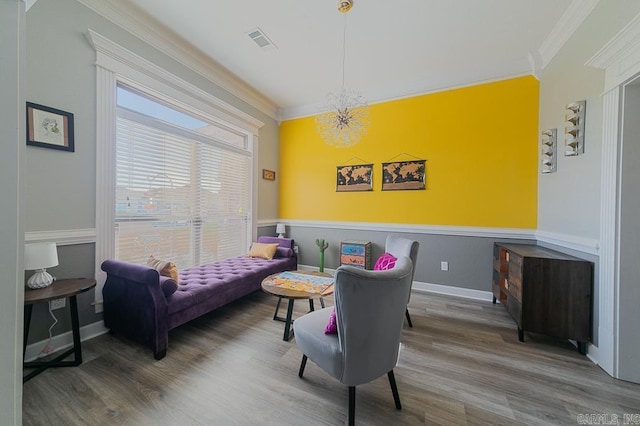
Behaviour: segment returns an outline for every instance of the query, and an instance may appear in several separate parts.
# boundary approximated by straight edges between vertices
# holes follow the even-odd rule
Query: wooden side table
[[[34,368],[36,369],[23,377],[23,383],[34,377],[50,367],[60,367],[77,366],[82,363],[82,357],[77,304],[77,295],[87,291],[96,286],[95,279],[79,278],[77,279],[63,279],[55,281],[52,285],[44,288],[33,290],[26,290],[24,301],[24,328],[23,351],[23,368]],[[70,310],[72,326],[73,342],[73,347],[49,361],[44,361],[24,362],[26,348],[31,319],[33,304],[47,302],[60,298],[68,298],[70,302]],[[74,359],[65,361],[63,359],[74,353]]]
[[[285,322],[285,326],[283,338],[284,341],[289,341],[293,333],[292,325],[293,323],[292,316],[295,299],[309,299],[310,311],[314,311],[314,305],[313,298],[318,297],[323,308],[325,307],[323,297],[333,294],[333,282],[320,293],[277,286],[274,282],[283,274],[294,274],[301,280],[300,283],[304,285],[306,280],[312,287],[313,277],[332,278],[331,274],[309,271],[288,271],[271,275],[267,277],[263,280],[261,285],[264,292],[279,297],[273,319],[279,321]],[[282,299],[287,299],[288,303],[286,319],[278,315],[278,313]],[[304,279],[308,276],[308,280]]]

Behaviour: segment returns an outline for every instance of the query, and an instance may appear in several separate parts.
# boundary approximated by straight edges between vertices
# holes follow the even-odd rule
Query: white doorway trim
[[[620,282],[620,258],[619,253],[620,237],[620,175],[621,171],[620,156],[622,143],[621,134],[622,111],[621,106],[621,94],[626,83],[640,72],[640,14],[639,14],[584,65],[605,70],[605,90],[603,94],[603,127],[600,226],[600,240],[601,246],[599,276],[599,324],[598,335],[600,340],[595,358],[602,368],[615,378],[619,378],[619,337],[618,333],[620,320],[619,304]]]

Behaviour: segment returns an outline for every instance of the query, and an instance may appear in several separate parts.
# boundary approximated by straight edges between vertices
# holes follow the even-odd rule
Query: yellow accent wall
[[[370,109],[370,127],[360,143],[351,148],[337,148],[326,145],[318,135],[314,117],[295,119],[283,122],[280,129],[279,188],[279,219],[296,220],[343,221],[432,225],[518,228],[536,228],[538,160],[538,82],[532,75],[372,105]],[[381,191],[382,162],[416,159],[426,159],[426,190]],[[336,166],[374,163],[373,192],[336,192]]]

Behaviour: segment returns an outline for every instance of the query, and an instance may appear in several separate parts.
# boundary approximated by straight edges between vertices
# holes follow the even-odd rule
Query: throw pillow
[[[176,266],[173,262],[169,261],[165,261],[158,259],[157,260],[152,254],[147,261],[147,266],[156,269],[160,275],[171,278],[178,284],[178,271]]]
[[[247,255],[247,257],[255,257],[264,259],[269,260],[273,259],[279,244],[275,243],[274,244],[260,243],[254,242],[251,247],[250,251]]]
[[[330,315],[329,321],[326,326],[324,332],[326,334],[337,334],[336,312],[335,306],[334,307]]]
[[[160,276],[160,286],[166,298],[170,296],[177,291],[178,286],[176,282],[171,278],[164,276]]]
[[[276,250],[275,256],[273,257],[278,258],[284,258],[293,257],[294,253],[294,252],[291,248],[279,247]]]
[[[374,266],[374,271],[379,271],[392,269],[395,265],[397,258],[392,255],[388,253],[384,253],[379,257]]]

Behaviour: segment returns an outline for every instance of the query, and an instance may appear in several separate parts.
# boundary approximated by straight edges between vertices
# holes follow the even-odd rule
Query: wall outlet
[[[441,271],[447,271],[449,270],[449,266],[447,261],[441,261]]]
[[[66,298],[58,298],[60,299],[55,299],[50,301],[51,310],[53,310],[65,308],[66,304]]]

